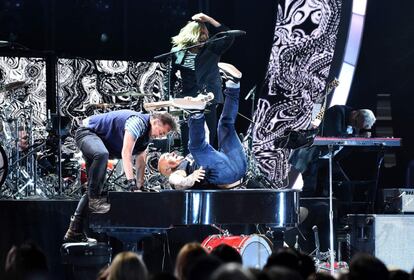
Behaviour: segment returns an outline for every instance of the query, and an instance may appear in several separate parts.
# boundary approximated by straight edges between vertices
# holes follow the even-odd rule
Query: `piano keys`
[[[400,147],[402,144],[402,138],[373,138],[351,137],[321,137],[317,136],[314,140],[312,146],[346,146],[369,147],[377,147],[381,148],[392,147]]]

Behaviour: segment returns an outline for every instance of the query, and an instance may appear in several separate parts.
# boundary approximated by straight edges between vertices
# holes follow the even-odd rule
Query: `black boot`
[[[66,243],[76,243],[81,242],[96,243],[97,241],[98,240],[92,238],[88,238],[84,232],[83,231],[82,223],[83,223],[82,219],[80,216],[74,215],[75,216],[71,216],[70,224],[68,229],[64,237],[63,242]]]
[[[91,213],[97,213],[101,214],[106,213],[110,210],[110,204],[106,202],[106,198],[89,198],[89,209]]]

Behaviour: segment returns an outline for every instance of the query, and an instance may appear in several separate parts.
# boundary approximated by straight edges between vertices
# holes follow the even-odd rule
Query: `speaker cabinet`
[[[348,245],[349,253],[352,256],[359,252],[364,252],[372,254],[384,262],[387,267],[397,267],[410,272],[414,266],[414,215],[348,215],[349,234]]]

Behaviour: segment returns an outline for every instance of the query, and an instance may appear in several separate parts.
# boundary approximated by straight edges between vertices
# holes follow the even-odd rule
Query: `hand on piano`
[[[357,136],[367,138],[371,138],[372,134],[371,131],[364,131],[362,132]]]
[[[199,182],[205,178],[205,171],[202,166],[201,168],[200,166],[200,168],[194,171],[191,175],[194,181]]]

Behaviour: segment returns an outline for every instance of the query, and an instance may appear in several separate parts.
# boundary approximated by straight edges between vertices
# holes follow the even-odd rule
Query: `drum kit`
[[[34,122],[35,109],[26,102],[28,95],[26,91],[28,84],[23,81],[17,81],[0,86],[0,93],[4,94],[3,105],[0,110],[0,197],[17,198],[26,197],[30,195],[45,195],[50,192],[40,184],[38,180],[36,154],[42,150],[45,145],[42,140],[45,130],[37,127]]]
[[[27,198],[47,198],[59,196],[70,197],[79,197],[82,191],[82,187],[86,181],[86,175],[85,166],[80,153],[76,153],[76,146],[73,142],[59,146],[59,138],[63,141],[66,137],[62,131],[58,132],[53,127],[56,121],[48,113],[45,125],[34,124],[34,115],[45,114],[37,111],[33,106],[28,106],[26,88],[28,84],[23,81],[17,81],[0,86],[0,94],[3,94],[3,103],[0,109],[0,198],[22,199]],[[108,177],[105,185],[107,190],[119,190],[123,188],[122,164],[111,161],[108,167]],[[120,104],[90,104],[101,110],[107,111],[116,110]],[[138,97],[149,96],[134,92],[126,92],[117,94],[117,96]],[[60,163],[58,156],[59,147],[61,151]],[[60,189],[59,181],[63,185]]]
[[[0,86],[0,94],[4,94],[3,105],[0,109],[0,198],[12,198],[17,199],[38,197],[45,198],[60,196],[79,197],[87,180],[85,164],[82,160],[81,153],[77,153],[76,145],[71,137],[66,137],[74,142],[67,144],[65,138],[62,134],[69,134],[70,129],[55,128],[57,121],[56,116],[39,112],[26,101],[28,96],[27,89],[28,83],[23,81],[17,81]],[[153,144],[149,150],[145,178],[146,186],[151,189],[157,189],[170,188],[164,177],[159,175],[157,168],[158,158],[161,152],[177,151],[180,146],[180,135],[170,135],[165,139]],[[128,103],[109,103],[89,104],[88,108],[92,110],[91,114],[102,113],[126,108],[137,109],[143,109],[145,105],[143,98],[153,95],[132,91],[125,92],[114,92],[110,95],[127,98]],[[114,190],[120,191],[125,190],[122,161],[112,163],[107,169],[107,177],[103,191]],[[190,100],[185,100],[174,107],[180,99],[176,99],[168,111],[179,119],[185,119],[185,110],[181,107],[187,104]],[[44,114],[47,123],[40,125],[34,123],[33,114]],[[166,110],[165,101],[149,103],[153,105],[149,110]],[[58,145],[60,138],[62,145]],[[60,117],[60,123],[64,122]],[[73,146],[67,150],[67,146]],[[60,149],[60,157],[57,155]],[[73,120],[68,124],[72,125]],[[207,96],[210,100],[212,96]],[[205,102],[209,100],[201,100]]]

